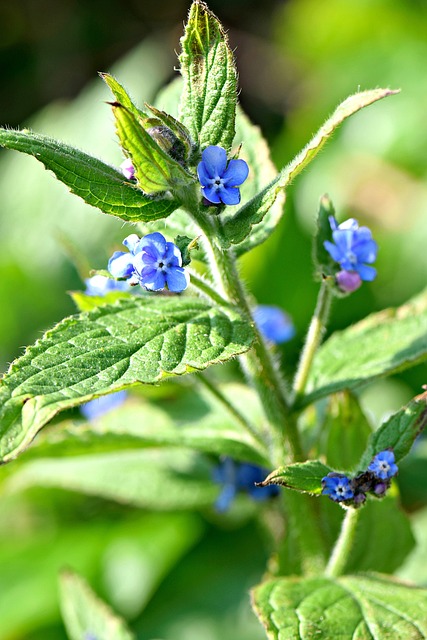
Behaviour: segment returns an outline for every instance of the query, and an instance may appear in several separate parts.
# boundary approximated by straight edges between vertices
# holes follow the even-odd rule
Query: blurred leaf
[[[313,495],[319,495],[322,490],[321,479],[334,470],[319,461],[310,460],[302,463],[296,463],[281,467],[273,471],[261,484],[261,486],[267,486],[272,484],[276,484],[305,493],[309,493]]]
[[[333,579],[324,577],[308,578],[280,578],[265,582],[253,590],[253,605],[270,638],[274,640],[305,640],[312,638],[327,640],[334,638],[352,638],[360,640],[382,640],[388,638],[427,638],[427,590],[420,589],[395,581],[388,577],[379,575],[345,576]]]
[[[212,364],[225,361],[249,349],[253,338],[252,329],[233,307],[211,307],[199,298],[150,296],[122,300],[81,315],[68,317],[50,331],[13,364],[1,381],[0,390],[1,405],[0,414],[0,449],[2,461],[7,461],[16,456],[29,444],[39,430],[58,412],[94,398],[141,382],[153,383],[171,375],[180,375],[205,368]]]
[[[349,392],[341,392],[330,396],[328,400],[328,406],[320,438],[319,453],[325,456],[327,464],[336,469],[355,470],[365,449],[367,441],[372,432],[371,426],[363,412],[356,397]]]
[[[143,448],[180,446],[216,455],[227,455],[234,459],[262,465],[268,464],[268,456],[259,443],[255,441],[233,416],[214,398],[199,388],[187,392],[182,388],[181,398],[171,401],[130,398],[120,407],[120,411],[112,411],[97,419],[94,424],[68,421],[46,428],[23,457],[24,461],[36,458],[65,456]],[[238,399],[244,413],[254,422],[262,420],[262,412],[256,397],[252,390],[240,384],[229,384],[221,386],[221,391],[233,404]]]
[[[181,72],[185,82],[180,104],[181,119],[190,132],[194,141],[204,148],[210,145],[219,145],[229,152],[235,135],[235,115],[237,99],[237,73],[235,68],[233,54],[228,44],[228,39],[219,21],[203,1],[193,0],[184,36],[181,40],[182,50],[180,57]]]
[[[427,359],[427,292],[423,292],[404,305],[394,309],[387,309],[374,314],[342,331],[334,333],[320,348],[315,356],[308,383],[309,392],[301,402],[305,406],[317,399],[339,390],[356,388],[379,377],[392,374],[415,365]]]
[[[111,291],[104,295],[100,296],[89,295],[81,291],[72,291],[70,294],[78,310],[81,312],[89,311],[97,309],[102,306],[114,304],[117,301],[123,299],[132,299],[132,295],[133,294],[121,291]]]
[[[145,129],[140,121],[132,112],[116,102],[112,104],[114,115],[116,119],[116,126],[121,145],[131,158],[139,185],[144,192],[151,193],[166,191],[175,186],[179,187],[195,180],[183,168],[179,163],[162,150],[154,139]]]
[[[140,220],[156,220],[167,216],[179,206],[177,202],[171,199],[155,199],[150,197],[131,183],[126,181],[118,170],[83,152],[49,138],[26,131],[16,131],[0,129],[0,145],[12,149],[31,155],[44,164],[46,168],[52,170],[56,177],[87,203],[98,208],[105,213],[114,215],[126,221],[134,222]]]
[[[60,579],[61,595],[61,608],[66,627],[70,640],[134,640],[135,636],[128,630],[125,622],[121,619],[103,602],[97,597],[81,577],[70,571],[62,572]]]
[[[371,434],[366,448],[361,458],[359,465],[362,468],[367,468],[373,457],[378,453],[391,447],[394,453],[396,462],[398,462],[408,454],[415,440],[427,424],[427,391],[422,394],[414,398],[409,404],[393,415],[376,431]]]
[[[219,488],[212,480],[210,467],[202,458],[182,449],[174,448],[170,450],[159,450],[127,451],[108,454],[99,454],[66,458],[43,458],[20,466],[17,471],[6,483],[6,488],[11,491],[20,491],[34,486],[53,487],[76,491],[127,504],[154,510],[183,510],[205,507],[213,504],[219,492]]]
[[[369,91],[361,92],[351,96],[338,106],[336,110],[299,154],[279,173],[275,180],[239,209],[237,213],[224,224],[224,233],[231,244],[239,244],[250,234],[254,226],[262,223],[264,218],[280,194],[288,185],[314,158],[341,123],[347,118],[363,108],[380,99],[397,93],[388,89],[376,89]],[[274,228],[265,229],[265,237],[271,234]]]

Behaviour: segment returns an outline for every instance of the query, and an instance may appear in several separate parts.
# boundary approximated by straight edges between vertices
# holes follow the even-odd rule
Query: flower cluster
[[[322,478],[322,494],[327,496],[335,502],[343,502],[355,506],[359,506],[365,502],[367,492],[379,498],[384,496],[391,483],[391,479],[398,473],[398,468],[395,462],[395,457],[392,450],[384,450],[375,455],[368,467],[368,469],[353,478],[350,478],[343,474],[333,472]]]
[[[97,274],[85,280],[86,286],[85,293],[90,296],[103,296],[113,291],[122,291],[127,292],[131,289],[129,283],[125,281],[117,281],[104,275]]]
[[[357,289],[363,281],[372,281],[376,276],[376,269],[369,265],[376,261],[378,246],[372,238],[372,232],[366,227],[360,227],[356,219],[349,219],[338,225],[334,217],[330,215],[329,220],[331,226],[333,242],[325,241],[324,246],[334,261],[340,265],[341,269],[336,275],[337,284],[342,291],[349,293]]]
[[[125,279],[131,285],[140,285],[150,291],[158,291],[167,288],[173,292],[181,292],[186,289],[189,283],[189,275],[182,266],[182,257],[179,248],[171,242],[167,242],[162,234],[155,232],[139,238],[136,234],[132,234],[125,238],[122,244],[128,248],[129,252],[115,252],[108,262],[108,269],[113,277]]]
[[[225,512],[230,506],[233,500],[238,492],[244,492],[248,494],[255,500],[262,501],[279,494],[279,487],[274,485],[262,487],[256,487],[256,483],[262,482],[265,478],[268,472],[260,466],[248,463],[240,463],[236,462],[229,457],[225,457],[214,471],[213,476],[215,482],[222,485],[222,489],[216,501],[215,506],[218,512]]]
[[[197,168],[198,177],[202,186],[201,189],[203,197],[211,204],[237,205],[240,201],[240,191],[238,187],[245,181],[248,176],[249,170],[247,163],[241,159],[233,159],[229,161],[227,166],[227,155],[225,150],[218,146],[209,146],[202,153],[202,159]]]
[[[295,334],[295,329],[291,319],[283,310],[276,306],[264,305],[258,305],[253,312],[253,318],[260,332],[265,339],[275,344],[280,344],[291,340]]]

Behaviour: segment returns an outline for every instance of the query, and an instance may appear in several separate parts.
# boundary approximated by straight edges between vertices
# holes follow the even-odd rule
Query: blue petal
[[[354,268],[359,274],[362,280],[367,281],[372,281],[376,278],[377,272],[375,268],[365,265],[358,265]]]
[[[235,205],[239,204],[240,200],[240,189],[233,187],[225,187],[221,189],[219,194],[222,202],[227,205]]]
[[[324,241],[324,246],[325,248],[331,256],[334,261],[339,262],[342,258],[342,254],[340,250],[339,250],[337,246],[329,241]]]
[[[166,276],[166,280],[167,284],[169,290],[173,292],[179,292],[183,291],[188,287],[189,281],[189,276],[187,272],[181,267],[172,267],[167,270]]]
[[[115,252],[108,262],[108,271],[116,278],[127,278],[131,276],[133,272],[134,268],[133,263],[133,258],[132,254],[123,252]]]
[[[359,228],[358,221],[355,219],[350,218],[338,225],[338,229],[343,230],[358,230]]]
[[[278,307],[267,305],[260,305],[255,308],[253,314],[254,320],[263,336],[268,340],[277,344],[285,342],[291,339],[295,334],[295,329],[288,315]]]
[[[166,242],[166,250],[164,256],[164,261],[172,267],[181,267],[182,263],[182,258],[180,249],[172,242]]]
[[[204,162],[203,161],[198,164],[197,171],[198,177],[200,182],[203,186],[207,186],[212,183],[211,182],[213,178],[208,173],[205,166]]]
[[[123,245],[127,247],[130,252],[134,254],[136,250],[138,250],[137,246],[140,240],[139,236],[136,234],[131,234],[125,238],[122,243]]]
[[[145,274],[147,275],[141,274],[141,281],[145,288],[152,291],[156,291],[164,289],[166,284],[166,277],[164,272],[160,270],[151,270],[151,275]]]
[[[158,232],[154,232],[143,237],[140,242],[140,245],[143,251],[145,250],[150,255],[155,255],[154,251],[160,258],[164,255],[166,248],[166,239],[162,234]]]
[[[124,390],[97,398],[81,405],[80,410],[83,416],[88,420],[93,420],[109,412],[122,404],[125,400],[127,396],[127,392]]]
[[[229,163],[227,168],[222,177],[223,177],[226,186],[234,187],[241,185],[245,181],[248,176],[249,172],[249,168],[247,164],[244,160],[240,159],[232,159]]]
[[[222,148],[218,146],[208,146],[202,153],[202,162],[204,163],[204,167],[208,176],[214,178],[218,176],[221,178],[226,168],[227,158],[226,151]]]
[[[376,260],[378,248],[377,243],[373,240],[369,240],[359,243],[359,242],[355,244],[353,250],[355,254],[360,262],[366,262],[371,263]]]
[[[213,186],[207,187],[209,186],[205,187],[202,187],[202,195],[209,201],[214,204],[219,204],[221,203],[221,199],[219,196],[219,192],[217,186]]]
[[[223,488],[215,503],[215,507],[218,512],[224,512],[228,510],[236,494],[236,487],[232,484],[226,484]]]

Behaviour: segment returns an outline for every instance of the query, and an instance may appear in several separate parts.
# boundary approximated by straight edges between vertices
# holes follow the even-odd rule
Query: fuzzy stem
[[[322,339],[329,313],[332,297],[332,290],[329,282],[325,279],[321,285],[314,314],[311,321],[307,334],[306,341],[300,359],[294,379],[292,391],[292,406],[297,406],[304,393],[314,356]]]
[[[330,557],[329,561],[325,570],[325,575],[328,577],[336,577],[342,574],[348,557],[354,543],[358,520],[359,519],[360,509],[349,508],[346,512],[342,525],[340,533]]]

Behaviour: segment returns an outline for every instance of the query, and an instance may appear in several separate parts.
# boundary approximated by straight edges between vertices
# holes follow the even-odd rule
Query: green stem
[[[242,427],[256,440],[257,444],[262,446],[262,453],[265,457],[268,453],[265,448],[265,444],[261,436],[256,429],[247,419],[229,400],[216,385],[212,384],[210,380],[203,374],[196,374],[197,379],[203,386],[207,388],[212,395],[220,402]]]
[[[336,577],[342,574],[349,555],[353,546],[360,512],[360,509],[349,508],[346,512],[345,516],[343,520],[341,530],[331,555],[324,574],[328,577]]]
[[[221,296],[204,278],[197,274],[192,270],[188,269],[190,276],[190,285],[196,288],[208,297],[213,301],[221,305],[225,305],[229,304],[228,300]]]
[[[284,385],[276,368],[271,354],[262,336],[255,325],[246,293],[238,275],[235,257],[232,251],[218,244],[217,239],[221,239],[222,231],[218,222],[215,218],[208,221],[203,216],[197,216],[196,220],[203,232],[217,289],[220,294],[236,305],[252,324],[255,334],[255,341],[252,349],[240,358],[246,376],[259,394],[270,427],[268,445],[271,459],[273,464],[278,466],[286,462],[291,462],[302,459],[302,450],[297,429],[294,422],[289,419],[289,408]],[[286,440],[288,447],[284,446]]]
[[[313,359],[320,343],[324,332],[329,313],[332,297],[332,290],[329,281],[324,280],[321,285],[314,314],[309,327],[305,343],[297,369],[294,380],[292,390],[292,406],[297,405],[304,394]]]

